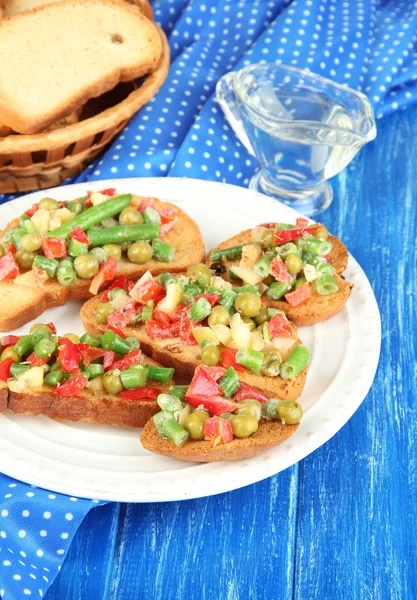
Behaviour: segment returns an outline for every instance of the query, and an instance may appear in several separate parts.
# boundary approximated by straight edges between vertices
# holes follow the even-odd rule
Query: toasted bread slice
[[[335,268],[337,273],[340,274],[347,268],[349,254],[346,248],[339,238],[329,235],[329,241],[331,241],[333,247],[330,255],[332,259],[332,264]],[[219,245],[208,253],[207,258],[207,263],[209,266],[212,262],[211,257],[212,252],[238,245],[248,243],[252,241],[251,234],[252,229],[248,229],[219,244]],[[229,267],[236,263],[233,261],[224,261],[225,266]]]
[[[336,269],[335,278],[339,287],[339,291],[333,294],[321,296],[314,289],[312,299],[307,303],[293,308],[289,303],[284,300],[277,301],[271,300],[264,293],[262,296],[262,301],[265,306],[276,308],[284,311],[289,319],[297,326],[305,326],[321,322],[329,319],[341,311],[348,299],[354,286],[345,280],[340,275],[346,269],[348,261],[348,252],[346,248],[339,238],[333,236],[329,236],[329,241],[331,241],[333,246],[331,254],[332,264]],[[227,240],[208,253],[206,262],[210,267],[213,263],[210,259],[212,252],[226,248],[250,242],[251,241],[251,230],[246,230]],[[236,265],[238,261],[229,260],[221,261],[228,270],[232,265]],[[227,273],[223,273],[222,277],[231,281]]]
[[[6,16],[11,16],[18,13],[29,10],[55,2],[59,2],[61,0],[3,0],[0,3],[0,9],[3,5],[4,10],[2,15]],[[148,0],[125,0],[130,4],[137,6],[146,17],[152,20],[153,18],[153,12]]]
[[[187,441],[181,446],[177,447],[169,440],[160,438],[152,418],[145,425],[140,438],[143,447],[152,452],[187,462],[211,462],[243,459],[255,456],[268,449],[280,444],[294,434],[299,425],[286,425],[279,421],[261,421],[257,432],[247,439],[235,439],[231,442],[214,447],[207,441]]]
[[[73,397],[66,397],[60,396],[49,387],[45,386],[43,390],[37,391],[27,391],[23,393],[10,392],[3,383],[0,392],[0,411],[8,410],[16,414],[24,414],[43,415],[51,418],[68,420],[76,422],[85,421],[96,424],[115,425],[140,428],[144,426],[147,421],[160,410],[156,400],[133,400],[111,395],[99,396],[83,391]],[[167,393],[170,384],[160,384],[152,382],[146,385],[160,389],[162,393]],[[142,355],[142,364],[160,365],[148,357]]]
[[[60,285],[56,279],[49,279],[44,284],[43,288],[20,285],[8,280],[0,282],[0,331],[10,331],[21,326],[40,315],[48,308],[65,305],[68,300],[78,300],[91,297],[89,290],[91,280],[78,280],[74,285],[67,287]],[[137,265],[121,259],[118,264],[117,275],[125,274],[128,279],[137,279],[149,269],[155,275],[163,272],[170,271],[174,273],[186,270],[189,266],[204,260],[204,245],[198,225],[181,209],[176,206],[178,212],[175,227],[162,239],[175,247],[175,255],[172,263],[151,260],[143,265]],[[18,224],[18,219],[9,224],[0,234],[0,238],[9,229]],[[134,195],[131,205],[138,206],[143,198]],[[155,205],[160,206],[170,204],[154,199]],[[106,288],[111,283],[107,281]]]
[[[156,68],[162,52],[162,43],[157,27],[136,8],[120,0],[65,0],[61,2],[49,4],[0,20],[0,44],[3,50],[0,56],[0,111],[2,124],[20,133],[31,134],[44,130],[52,123],[76,109],[88,99],[101,95],[123,81],[130,81],[151,72]],[[25,58],[20,50],[24,39]]]
[[[148,336],[144,327],[126,327],[122,329],[126,336],[134,336],[140,341],[143,351],[157,361],[166,366],[174,368],[178,379],[188,381],[192,379],[195,369],[201,362],[200,349],[198,345],[186,345],[179,338],[161,339],[153,339]],[[263,391],[271,396],[289,400],[294,400],[299,397],[305,385],[307,369],[304,369],[294,380],[285,380],[280,377],[269,377],[257,374],[248,370],[243,372],[239,372],[239,377],[242,381]],[[81,309],[80,314],[85,330],[94,335],[101,335],[107,327],[97,323],[95,317],[95,311],[101,300],[101,295],[86,302]],[[287,356],[283,355],[284,361]]]
[[[75,123],[79,121],[79,116],[77,112],[78,111],[74,111],[66,117],[63,117],[57,121],[51,124],[45,131],[53,131],[57,129],[61,129]],[[14,133],[16,133],[9,127],[4,125],[0,125],[0,137],[5,137]]]

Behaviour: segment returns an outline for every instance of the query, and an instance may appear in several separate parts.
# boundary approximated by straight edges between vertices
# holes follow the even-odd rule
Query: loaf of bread
[[[0,11],[3,7],[3,16],[10,16],[25,11],[56,2],[61,0],[0,0]],[[125,0],[130,4],[137,6],[146,17],[153,20],[153,12],[148,0]]]
[[[157,65],[162,51],[162,43],[157,27],[136,8],[120,0],[65,0],[57,3],[49,4],[0,20],[0,119],[2,125],[20,133],[30,134],[42,131],[83,104],[90,98],[101,95],[122,81],[130,81],[153,71]]]

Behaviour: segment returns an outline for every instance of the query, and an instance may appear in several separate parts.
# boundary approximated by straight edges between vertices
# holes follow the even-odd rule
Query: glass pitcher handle
[[[241,143],[246,149],[250,155],[255,156],[254,152],[245,129],[243,122],[241,118],[235,95],[233,82],[236,74],[235,72],[229,72],[220,79],[216,86],[216,99],[222,109],[226,119]]]

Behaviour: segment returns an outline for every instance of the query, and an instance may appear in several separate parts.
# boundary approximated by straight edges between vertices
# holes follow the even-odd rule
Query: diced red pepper
[[[89,289],[90,293],[96,295],[105,281],[110,281],[114,278],[116,273],[117,263],[116,259],[111,255],[100,267],[99,271],[96,276],[92,279],[91,284]]]
[[[305,228],[307,227],[309,222],[307,218],[301,217],[300,217],[296,219],[296,228]]]
[[[132,400],[156,400],[160,393],[160,389],[151,387],[139,387],[141,388],[136,388],[123,391],[119,394],[120,397]]]
[[[188,316],[189,312],[189,308],[185,309],[187,310],[182,311],[179,324],[180,324],[179,335],[180,339],[187,345],[196,345],[197,342],[192,332],[195,328],[202,326],[202,323],[196,323],[191,321]]]
[[[159,323],[163,325],[170,325],[172,321],[170,315],[161,310],[155,309],[153,312],[152,319]]]
[[[253,399],[257,400],[262,403],[267,402],[269,399],[265,394],[258,389],[243,382],[240,382],[240,386],[236,393],[233,395],[234,400],[238,402],[247,399]]]
[[[285,284],[290,285],[291,281],[290,273],[288,271],[286,266],[284,262],[280,256],[275,256],[273,260],[271,261],[270,266],[270,274],[279,282]]]
[[[285,295],[285,298],[290,305],[294,307],[298,306],[307,302],[312,298],[312,292],[311,285],[307,282],[302,284],[298,289]]]
[[[194,299],[196,301],[201,298],[206,298],[212,307],[216,304],[220,297],[220,294],[212,293],[211,294],[207,293],[203,293],[195,296]]]
[[[203,370],[205,371],[207,375],[217,382],[223,376],[226,371],[226,369],[222,367],[218,366],[212,366],[200,365],[196,368],[196,372]]]
[[[334,263],[333,262],[332,256],[329,254],[325,255],[322,257],[326,259],[326,261],[330,264]]]
[[[175,227],[177,218],[176,220],[176,217],[175,219],[166,223],[163,223],[160,228],[160,237],[164,237],[165,236]]]
[[[40,366],[42,366],[46,364],[50,359],[52,355],[52,353],[49,357],[43,358],[37,357],[33,351],[28,357],[27,356],[26,362],[28,362],[31,367]]]
[[[88,237],[85,232],[78,225],[75,229],[70,232],[70,237],[76,241],[81,243],[90,244],[90,241]]]
[[[220,444],[225,444],[231,442],[233,439],[233,434],[231,422],[227,419],[222,418],[215,416],[206,420],[204,424],[204,435],[206,440],[210,441],[213,447],[215,447]]]
[[[13,255],[16,254],[17,250],[17,249],[13,243],[14,242],[9,242],[8,251],[9,253],[10,251]]]
[[[292,337],[292,331],[291,326],[284,314],[278,313],[269,321],[268,326],[268,331],[272,337]]]
[[[0,281],[8,279],[13,279],[19,275],[19,268],[14,259],[13,253],[9,250],[0,260]]]
[[[311,234],[320,229],[321,225],[313,225],[309,227],[304,226],[298,226],[298,222],[294,228],[285,230],[279,230],[275,231],[274,236],[274,245],[285,243],[299,238],[306,233]]]
[[[1,381],[5,382],[11,376],[10,371],[11,367],[14,362],[12,358],[9,357],[4,359],[4,360],[0,362],[0,381]]]
[[[107,326],[107,328],[111,330],[123,339],[126,339],[126,336],[120,328],[116,324],[112,323],[108,323]]]
[[[8,335],[1,338],[1,346],[2,350],[4,350],[9,347],[15,345],[20,338],[19,336],[13,335]]]
[[[138,210],[139,212],[143,212],[146,208],[150,207],[151,208],[156,209],[156,204],[154,198],[149,197],[149,198],[144,197],[146,198],[143,198],[139,206],[138,205]]]
[[[42,269],[40,269],[37,267],[32,267],[33,274],[33,278],[36,285],[39,289],[43,290],[45,281],[49,279],[49,277],[46,272]]]
[[[179,335],[180,330],[180,326],[179,322],[168,325],[163,325],[153,320],[148,320],[145,324],[145,329],[147,334],[153,339],[164,339],[176,337]]]
[[[259,227],[263,227],[269,229],[274,229],[276,225],[276,222],[269,222],[267,223],[263,223],[257,226]]]
[[[104,350],[103,361],[103,367],[105,371],[107,371],[111,369],[113,364],[114,364],[116,356],[115,352],[111,350],[106,350],[105,352]]]
[[[115,311],[109,315],[107,324],[109,328],[115,328],[124,327],[132,323],[132,322],[136,316],[136,310],[134,301],[132,301]]]
[[[38,209],[39,207],[38,203],[36,203],[32,205],[32,207],[27,210],[26,210],[24,214],[30,217],[32,217]]]
[[[164,224],[173,221],[176,217],[178,213],[178,209],[176,207],[169,205],[164,205],[157,208],[156,209],[160,215],[161,219],[161,223]]]
[[[112,369],[118,369],[122,371],[129,368],[132,365],[136,365],[141,364],[142,355],[142,351],[139,349],[131,352],[120,359],[113,363]]]
[[[59,351],[57,360],[62,366],[65,371],[72,373],[78,372],[81,359],[81,355],[76,345],[68,338],[59,338],[59,343],[58,347]]]
[[[75,375],[70,379],[66,382],[56,388],[56,392],[61,396],[65,396],[68,397],[73,395],[84,389],[88,384],[88,380],[84,376],[79,373]]]
[[[180,321],[181,315],[185,307],[181,302],[170,316],[172,324]]]
[[[57,332],[56,328],[53,322],[49,322],[48,324],[47,322],[47,326],[50,328],[52,335],[55,335]]]
[[[140,303],[145,304],[150,301],[159,302],[166,294],[164,287],[156,281],[152,279],[147,279],[145,282],[133,291],[133,298]]]
[[[216,382],[217,373],[209,371],[207,367],[201,365],[196,368],[194,375],[187,391],[187,395],[196,396],[222,396],[222,391]]]
[[[220,364],[226,369],[233,367],[237,371],[245,371],[246,367],[237,363],[235,359],[236,354],[238,349],[228,348],[224,348],[221,353],[220,358]]]
[[[67,257],[67,250],[66,246],[65,239],[60,237],[50,238],[42,237],[42,247],[44,254],[47,258],[53,259],[58,258],[63,258]]]
[[[107,303],[109,300],[109,292],[113,289],[117,288],[121,288],[125,290],[127,289],[127,279],[125,275],[121,275],[119,276],[118,276],[104,293],[102,299],[102,303]]]
[[[93,361],[104,356],[105,351],[101,348],[97,348],[93,347],[88,344],[84,344],[80,343],[81,344],[77,344],[77,348],[80,353],[83,362],[86,367]]]
[[[130,294],[130,293],[135,286],[136,284],[136,282],[132,281],[128,281],[127,286],[127,290],[129,294]]]
[[[185,398],[189,404],[196,408],[202,405],[207,410],[212,414],[217,415],[232,412],[240,406],[236,403],[227,399],[223,396],[201,395],[195,395],[186,393]]]
[[[116,188],[107,188],[103,190],[102,189],[100,193],[104,195],[112,197],[115,195],[116,195]]]

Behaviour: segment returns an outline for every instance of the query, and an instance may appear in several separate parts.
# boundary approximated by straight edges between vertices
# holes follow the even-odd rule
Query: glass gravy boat
[[[228,73],[219,80],[216,90],[216,97],[229,123],[244,146],[259,162],[262,168],[251,179],[249,187],[273,197],[309,216],[317,215],[331,204],[334,192],[327,181],[346,167],[363,145],[375,138],[376,128],[372,107],[366,95],[312,73],[288,66],[261,63],[246,67],[237,72]]]

